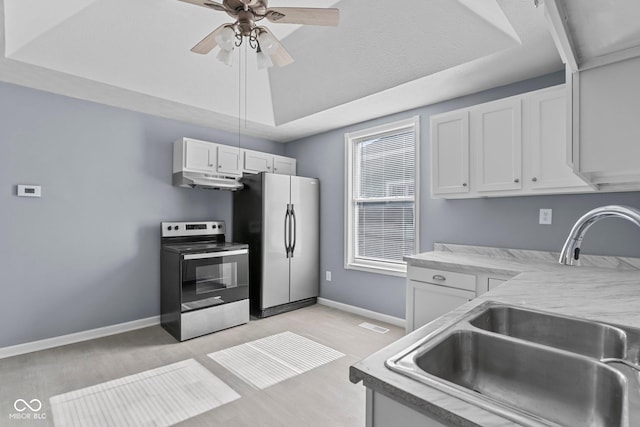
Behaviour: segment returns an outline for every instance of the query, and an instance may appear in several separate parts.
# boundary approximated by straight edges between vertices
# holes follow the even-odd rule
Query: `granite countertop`
[[[505,274],[518,274],[515,278],[469,302],[409,334],[385,348],[350,367],[350,380],[354,383],[362,381],[365,386],[391,397],[416,410],[453,426],[480,426],[491,427],[514,426],[513,422],[433,388],[387,369],[384,364],[387,359],[399,353],[432,332],[455,321],[470,310],[487,301],[492,301],[640,328],[640,260],[634,258],[595,260],[596,265],[585,267],[573,267],[563,266],[541,259],[527,261],[519,257],[505,259],[475,252],[469,253],[447,253],[445,249],[407,258],[410,265],[478,273],[480,267],[483,272],[501,272]],[[603,268],[599,261],[621,265],[619,269]],[[459,247],[464,250],[472,247]]]

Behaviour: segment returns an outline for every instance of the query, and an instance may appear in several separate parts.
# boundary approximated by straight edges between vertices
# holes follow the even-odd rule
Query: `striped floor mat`
[[[282,333],[260,339],[209,354],[208,356],[256,388],[262,389],[337,359],[344,356],[342,353],[306,338],[287,331]]]
[[[50,398],[55,426],[169,426],[185,420],[239,398],[238,394],[203,366],[193,359],[188,359],[180,362],[100,384],[59,395]]]

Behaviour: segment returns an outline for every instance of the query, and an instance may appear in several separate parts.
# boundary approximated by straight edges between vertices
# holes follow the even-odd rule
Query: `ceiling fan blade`
[[[213,49],[217,46],[217,42],[215,38],[217,34],[225,28],[229,24],[224,24],[218,27],[204,38],[191,49],[192,52],[202,54],[207,54]]]
[[[181,1],[201,6],[210,9],[212,9],[220,11],[227,11],[226,6],[225,8],[223,4],[218,3],[214,1],[206,0],[179,0]]]
[[[274,54],[273,53],[270,57],[273,63],[280,67],[283,67],[290,64],[294,62],[294,60],[285,48],[284,48],[281,43],[278,49]]]
[[[277,23],[328,26],[338,26],[340,18],[339,9],[335,8],[308,8],[286,7],[269,8],[265,15],[270,22]]]

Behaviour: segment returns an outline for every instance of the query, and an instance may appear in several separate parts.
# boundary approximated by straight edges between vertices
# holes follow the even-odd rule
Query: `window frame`
[[[420,162],[420,116],[414,117],[390,123],[345,134],[345,214],[344,231],[345,269],[356,270],[402,277],[406,277],[407,266],[405,262],[400,263],[394,262],[369,260],[355,257],[356,245],[355,205],[357,201],[354,192],[354,185],[357,171],[354,162],[357,144],[364,139],[370,139],[385,134],[391,134],[412,129],[414,133],[415,151],[415,170],[414,183],[415,187],[413,199],[414,209],[414,254],[419,251],[419,226]]]

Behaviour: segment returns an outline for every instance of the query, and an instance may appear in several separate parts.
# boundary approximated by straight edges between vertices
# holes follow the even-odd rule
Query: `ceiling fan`
[[[268,7],[268,0],[225,0],[221,3],[209,0],[180,0],[182,1],[218,11],[224,11],[236,21],[221,25],[194,46],[191,51],[201,54],[207,54],[218,45],[221,49],[218,58],[227,65],[231,65],[233,50],[241,45],[245,37],[252,48],[257,50],[258,56],[258,68],[264,68],[269,67],[274,63],[279,66],[286,66],[294,61],[290,55],[275,36],[265,27],[255,24],[265,18],[272,23],[280,23],[327,26],[337,26],[339,22],[339,10],[335,8],[328,8]]]

